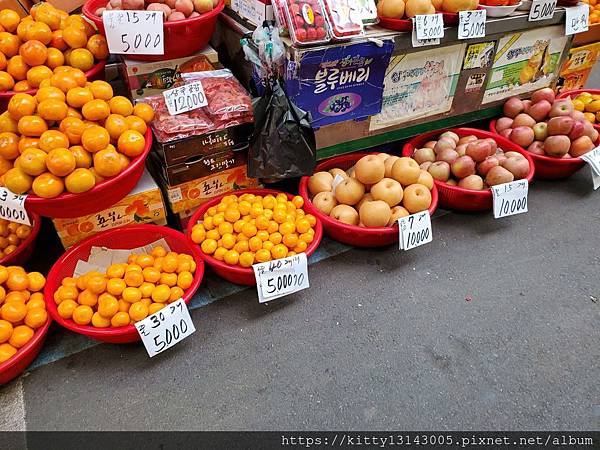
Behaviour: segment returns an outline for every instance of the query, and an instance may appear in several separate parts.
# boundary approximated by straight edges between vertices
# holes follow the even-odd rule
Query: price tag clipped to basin
[[[18,195],[3,187],[0,187],[0,218],[27,225],[31,225],[28,215],[25,209],[25,205],[26,195]]]
[[[589,19],[589,6],[583,2],[578,5],[573,7],[569,7],[565,8],[566,12],[565,27],[565,35],[570,35],[583,32],[588,31],[589,27],[588,23]]]
[[[105,29],[107,41],[110,53],[123,54],[148,55],[164,55],[163,11],[148,11],[106,10],[102,15],[103,22]]]
[[[468,11],[459,11],[458,39],[468,39],[485,37],[486,27],[486,10],[470,10]]]
[[[424,211],[404,217],[398,219],[399,231],[399,245],[401,250],[409,250],[432,241],[432,236],[431,219],[429,211]]]
[[[182,298],[172,303],[167,304],[164,308],[140,321],[135,323],[136,328],[150,357],[154,356],[173,346],[196,331],[187,307]]]
[[[270,261],[263,263],[254,264],[253,267],[257,284],[257,290],[259,299],[259,303],[267,302],[290,294],[310,287],[309,285],[306,254],[303,252],[290,257]]]
[[[416,38],[419,40],[436,39],[440,39],[444,37],[444,30],[443,15],[440,13],[434,14],[416,15],[414,25],[416,29]]]
[[[169,114],[173,116],[181,113],[191,111],[208,105],[208,103],[202,84],[199,80],[191,83],[178,87],[164,91],[163,94]]]
[[[598,189],[600,186],[600,147],[598,147],[593,150],[581,156],[584,161],[589,164],[591,169],[593,182],[594,190]]]
[[[491,187],[493,198],[493,207],[494,217],[496,219],[513,215],[527,212],[528,190],[528,180],[518,180],[511,182],[497,185]]]
[[[531,8],[528,17],[528,21],[536,21],[552,19],[553,17],[557,2],[557,0],[533,0]]]

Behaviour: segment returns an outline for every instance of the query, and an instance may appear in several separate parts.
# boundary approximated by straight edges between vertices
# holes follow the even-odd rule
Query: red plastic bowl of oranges
[[[13,265],[22,266],[28,261],[35,248],[36,240],[41,228],[41,218],[38,214],[28,213],[32,226],[24,225],[0,219],[0,265],[9,266]]]
[[[35,358],[41,349],[50,326],[51,320],[47,314],[42,290],[46,281],[42,274],[35,272],[27,273],[20,266],[0,266],[0,296],[1,300],[0,313],[0,384],[7,383],[24,371]]]
[[[304,202],[302,197],[270,189],[247,189],[220,196],[202,205],[189,221],[187,234],[192,243],[201,248],[201,256],[210,267],[221,277],[233,283],[245,285],[256,285],[252,264],[282,258],[302,252],[309,256],[316,250],[322,238],[323,232],[321,222],[314,216],[303,211]]]
[[[97,340],[110,343],[124,343],[138,341],[140,336],[128,317],[122,324],[122,312],[133,315],[132,306],[140,300],[142,286],[132,287],[139,283],[129,282],[125,277],[126,285],[119,295],[115,290],[111,295],[118,298],[119,310],[108,315],[101,312],[101,297],[111,289],[111,280],[116,280],[127,275],[127,268],[118,275],[112,274],[113,266],[107,267],[106,276],[98,273],[88,277],[72,278],[78,260],[87,260],[92,247],[105,247],[113,249],[132,249],[148,245],[162,238],[168,243],[169,251],[185,255],[187,262],[191,258],[196,266],[187,272],[193,273],[193,278],[186,281],[186,289],[179,289],[179,293],[173,297],[157,299],[163,304],[182,298],[188,304],[201,283],[204,271],[204,264],[198,247],[189,241],[184,234],[170,228],[153,225],[132,225],[103,232],[86,239],[69,250],[56,262],[49,273],[44,293],[46,305],[50,316],[62,326],[77,333],[85,335]],[[153,267],[159,257],[165,258],[169,253],[148,254],[153,259],[143,268],[135,262],[126,265],[139,266],[131,270],[139,270],[146,280],[145,268]],[[127,310],[121,309],[121,302],[128,302]],[[94,323],[96,313],[102,316],[97,318],[103,323]],[[154,288],[159,289],[162,284],[157,281]],[[178,266],[180,262],[178,257],[175,270],[179,270]],[[148,310],[143,317],[156,311]],[[169,268],[167,272],[173,275],[174,271]],[[90,292],[98,297],[90,298]],[[126,295],[124,289],[131,290]],[[114,298],[106,298],[114,303]],[[142,316],[138,316],[136,320],[141,320]],[[139,288],[139,293],[132,291]],[[77,313],[80,306],[85,306]]]

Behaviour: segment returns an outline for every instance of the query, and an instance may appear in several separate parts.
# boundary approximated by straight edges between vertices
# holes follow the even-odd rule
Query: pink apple
[[[466,153],[466,151],[468,144],[461,144],[457,146],[455,150],[459,155],[460,156],[464,156]]]
[[[533,93],[531,99],[534,104],[535,104],[543,100],[548,101],[551,105],[555,100],[555,94],[553,90],[551,88],[547,87],[548,88],[543,88],[538,90]]]
[[[586,120],[583,122],[584,126],[584,135],[588,136],[592,141],[592,142],[596,143],[598,139],[598,132],[594,127],[589,121]]]
[[[540,100],[540,101],[531,105],[527,112],[535,121],[539,122],[545,119],[549,113],[552,107],[551,103],[546,100]]]
[[[518,127],[525,126],[532,128],[536,123],[536,120],[535,120],[529,115],[525,113],[520,113],[522,114],[517,115],[514,119],[512,127],[514,129]]]
[[[458,178],[461,179],[471,175],[475,174],[475,163],[473,159],[466,155],[458,158],[454,162],[451,166],[452,174]]]
[[[524,111],[525,113],[531,107],[532,103],[532,101],[530,100],[523,100],[522,103],[523,103]]]
[[[575,122],[570,116],[558,116],[550,119],[547,123],[547,129],[548,135],[568,135],[570,132]]]
[[[478,175],[473,174],[466,177],[462,179],[458,182],[458,186],[462,188],[476,190],[482,190],[484,183],[482,178]]]
[[[584,123],[580,121],[575,121],[571,130],[568,135],[571,140],[572,141],[573,141],[579,138],[584,135]]]
[[[499,161],[497,157],[495,156],[490,156],[481,162],[477,165],[477,172],[483,177],[485,177],[491,168],[492,168],[499,165]]]
[[[425,147],[415,150],[413,157],[420,165],[424,162],[428,161],[432,162],[436,160],[436,155],[433,149]]]
[[[536,140],[531,145],[527,147],[527,151],[534,154],[539,155],[545,155],[544,147],[544,143],[540,141]]]
[[[459,156],[457,152],[455,150],[451,149],[445,149],[437,153],[436,157],[436,161],[444,161],[448,163],[448,164],[452,164]]]
[[[571,115],[574,109],[573,104],[570,98],[566,99],[562,99],[555,101],[549,113],[549,117],[553,118],[554,117],[567,116]]]
[[[475,162],[479,162],[483,161],[486,157],[490,156],[490,143],[482,140],[478,140],[480,141],[475,141],[468,144],[466,150],[466,155],[472,158]]]
[[[585,121],[587,120],[583,112],[575,110],[574,110],[572,114],[571,115],[572,118],[577,121]]]
[[[450,178],[450,174],[451,170],[450,166],[447,162],[443,161],[436,161],[429,166],[428,171],[432,176],[436,180],[446,182]]]
[[[497,142],[492,138],[487,138],[483,139],[484,142],[488,142],[490,144],[490,148],[488,156],[491,156],[496,154],[498,149]]]
[[[524,111],[524,106],[522,101],[517,97],[511,97],[504,103],[503,109],[504,115],[510,118],[515,118],[519,114]]]
[[[518,127],[513,129],[512,133],[510,135],[510,140],[518,145],[525,148],[529,146],[533,142],[535,137],[533,129],[529,127],[524,126]]]
[[[573,157],[579,157],[595,148],[595,146],[591,139],[587,136],[581,136],[572,142],[570,147],[569,154]]]
[[[512,133],[512,128],[509,128],[504,130],[498,133],[503,137],[509,139]]]
[[[496,185],[510,182],[514,180],[514,175],[508,170],[501,166],[496,166],[491,169],[486,175],[485,182],[488,186],[492,186]]]
[[[528,160],[520,155],[520,157],[509,157],[503,162],[502,167],[503,167],[513,174],[515,179],[521,179],[526,177],[529,172],[529,164]]]
[[[431,166],[432,162],[428,161],[421,163],[420,166],[421,169],[427,171],[430,166]]]
[[[551,156],[560,157],[569,152],[571,142],[567,135],[552,135],[547,138],[544,142],[544,149],[547,154]]]
[[[514,119],[507,117],[502,117],[497,120],[495,124],[496,132],[500,132],[506,129],[512,128],[513,121]]]
[[[433,149],[436,154],[438,154],[442,151],[448,149],[454,150],[456,146],[453,140],[445,139],[437,141]]]
[[[429,148],[434,149],[435,145],[436,145],[437,141],[429,141],[425,143],[423,147],[425,147]]]

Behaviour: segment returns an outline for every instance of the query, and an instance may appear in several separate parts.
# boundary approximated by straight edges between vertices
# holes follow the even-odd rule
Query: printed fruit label
[[[305,3],[302,7],[302,15],[305,21],[308,25],[312,25],[314,22],[314,12],[311,6],[310,5]]]

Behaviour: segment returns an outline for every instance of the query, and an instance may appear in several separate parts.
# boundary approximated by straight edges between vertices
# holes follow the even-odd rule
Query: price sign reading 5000
[[[416,36],[418,40],[432,39],[444,37],[444,26],[442,14],[437,14],[415,15]]]
[[[160,11],[139,11],[111,10],[104,12],[102,16],[110,53],[125,54],[154,55],[164,55],[163,13]]]

